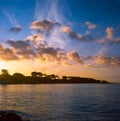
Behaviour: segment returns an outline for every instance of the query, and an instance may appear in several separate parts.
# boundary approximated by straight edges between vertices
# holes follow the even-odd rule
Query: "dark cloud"
[[[75,50],[71,52],[69,54],[68,52],[68,57],[70,60],[74,60],[74,62],[82,64],[83,62],[83,58],[79,56],[79,55]]]
[[[37,30],[37,32],[44,33],[48,34],[49,36],[51,31],[52,33],[52,30],[56,27],[62,30],[60,31],[58,32],[60,32],[67,33],[70,38],[73,39],[79,40],[82,41],[93,41],[94,39],[90,33],[85,33],[87,34],[82,35],[73,31],[70,27],[66,26],[62,27],[63,26],[59,23],[54,22],[49,20],[44,20],[40,21],[36,21],[32,22],[31,27],[29,28]],[[59,34],[61,33],[57,33]]]
[[[58,23],[48,20],[43,20],[41,21],[36,21],[32,22],[31,26],[29,27],[32,29],[34,29],[40,32],[44,33],[48,33],[52,31],[54,27],[60,27],[61,25],[62,24]]]
[[[23,59],[24,58],[31,58],[36,56],[36,54],[34,48],[31,46],[30,41],[26,40],[22,41],[24,40],[19,40],[15,41],[11,40],[8,40],[7,42],[12,48],[12,49],[18,57]]]
[[[29,47],[30,45],[29,41],[17,40],[18,41],[8,40],[7,43],[12,47],[16,49],[23,49]]]
[[[0,44],[0,59],[3,60],[9,61],[13,60],[30,59],[39,59],[43,61],[52,61],[62,63],[69,65],[75,65],[79,64],[84,66],[85,65],[89,65],[86,67],[118,67],[120,64],[120,57],[118,56],[107,56],[103,54],[94,55],[88,56],[80,56],[78,52],[74,50],[75,51],[70,52],[66,52],[66,51],[60,48],[56,48],[52,46],[48,46],[48,43],[44,44],[42,43],[46,41],[45,40],[41,41],[32,41],[27,39],[25,40],[15,40],[17,41],[11,40],[9,40],[8,39],[7,44],[9,44],[9,48],[8,48],[4,45]],[[118,38],[117,42],[119,40]],[[34,34],[33,37],[34,39]]]
[[[79,40],[82,41],[86,41],[90,42],[94,40],[94,39],[90,33],[88,33],[84,35],[82,35],[73,31],[70,27],[64,26],[66,27],[62,27],[61,31],[62,29],[62,32],[67,33],[70,38],[73,39]]]
[[[11,27],[9,30],[9,32],[15,33],[19,33],[22,29],[22,27],[21,26],[17,26],[15,27]]]
[[[18,60],[18,57],[14,54],[13,50],[10,49],[1,44],[0,45],[0,59],[3,60],[7,61],[14,60]]]
[[[33,44],[33,41],[27,40],[15,40],[17,41],[12,40],[8,40],[7,43],[8,44],[10,45],[10,48],[7,49],[11,52],[13,52],[15,53],[10,55],[14,55],[14,58],[10,58],[14,60],[15,60],[19,58],[20,59],[36,59],[36,58],[41,60],[44,61],[55,61],[61,63],[65,62],[68,63],[69,63],[70,60],[71,62],[71,64],[82,63],[82,60],[79,55],[76,51],[68,52],[70,53],[64,52],[66,51],[60,48],[56,48],[52,46],[48,46],[47,42],[46,44],[42,44],[40,43],[44,41],[38,41]],[[6,58],[3,59],[7,59],[7,55]],[[6,52],[5,50],[4,52]]]
[[[38,43],[38,41],[34,43],[34,46],[32,42],[33,41],[27,40],[23,40],[25,41],[21,40],[14,41],[12,40],[8,40],[7,42],[10,46],[12,51],[13,50],[15,52],[16,56],[17,56],[22,59],[25,58],[34,58],[32,59],[37,58],[41,59],[40,58],[43,60],[48,60],[48,61],[52,59],[53,60],[57,60],[57,61],[61,59],[59,58],[63,58],[64,50],[60,49],[61,48],[56,48],[48,46],[46,42],[46,44],[42,44],[44,43],[40,41]]]

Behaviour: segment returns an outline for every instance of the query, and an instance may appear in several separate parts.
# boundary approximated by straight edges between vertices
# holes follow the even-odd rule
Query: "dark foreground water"
[[[33,121],[120,121],[120,84],[64,84],[54,84],[46,85],[41,85],[0,85],[0,110],[13,110],[24,117],[32,120]]]

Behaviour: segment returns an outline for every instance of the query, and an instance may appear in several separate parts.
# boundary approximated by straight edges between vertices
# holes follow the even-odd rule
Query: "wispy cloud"
[[[22,26],[20,26],[20,23],[19,25],[14,15],[12,14],[11,16],[6,9],[2,9],[2,10],[4,14],[10,22],[11,23],[13,27],[9,28],[8,30],[9,32],[18,33],[22,30]]]
[[[46,3],[42,4],[42,5],[41,7],[41,2],[38,0],[36,2],[35,16],[35,20],[41,21],[42,20],[46,19],[47,20],[51,20],[55,22],[62,23],[63,23],[63,21],[64,17],[62,15],[60,11],[61,10],[58,6],[59,2],[58,4],[58,0],[48,0]],[[42,9],[43,8],[45,9]]]

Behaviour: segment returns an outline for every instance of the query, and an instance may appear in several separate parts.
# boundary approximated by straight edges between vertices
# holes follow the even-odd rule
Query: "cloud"
[[[29,47],[29,41],[25,41],[19,40],[15,41],[11,40],[8,40],[7,43],[12,47],[18,49],[23,49]]]
[[[21,26],[17,26],[15,27],[11,27],[9,30],[9,32],[18,33],[22,30],[22,27]]]
[[[84,23],[86,24],[85,25],[90,29],[96,29],[97,26],[95,26],[97,25],[92,23],[88,21]]]
[[[86,42],[86,41],[90,42],[95,40],[94,39],[90,33],[85,33],[87,34],[82,35],[73,31],[70,27],[66,26],[62,27],[61,26],[61,30],[63,33],[67,33],[68,35],[71,39],[74,39]]]
[[[116,37],[118,38],[114,38],[110,41],[109,42],[110,45],[117,44],[115,45],[119,45],[120,43],[120,37]]]
[[[35,20],[37,20],[41,21],[45,19],[47,20],[51,20],[55,22],[63,23],[64,19],[65,21],[64,17],[63,17],[61,12],[63,12],[60,10],[64,9],[63,6],[59,7],[59,1],[57,0],[48,0],[44,5],[44,2],[40,3],[42,2],[38,0],[36,1],[35,12]],[[65,5],[65,2],[62,4]]]
[[[41,31],[50,31],[53,27],[53,22],[48,20],[43,20],[41,21],[36,21],[32,22],[31,27],[33,29],[37,29]]]
[[[104,38],[100,38],[98,41],[99,44],[103,45],[105,43],[105,39]]]
[[[113,38],[114,33],[114,29],[112,27],[108,27],[106,28],[107,38],[108,40],[112,40]]]
[[[5,61],[18,60],[17,56],[16,56],[12,50],[8,48],[1,44],[0,45],[0,59]]]
[[[77,40],[81,39],[81,36],[83,35],[80,35],[74,32],[70,27],[66,26],[62,27],[61,28],[62,32],[63,32],[68,34],[70,38],[75,39],[79,39]]]
[[[26,59],[24,58],[29,59],[36,56],[36,54],[34,48],[30,45],[30,41],[26,40],[19,40],[15,41],[13,40],[9,40],[6,42],[10,45],[11,49],[12,50],[13,50],[16,56],[20,59]]]
[[[6,17],[7,17],[10,22],[14,27],[12,27],[8,30],[9,32],[18,33],[22,30],[22,28],[17,21],[14,15],[12,14],[11,16],[6,9],[2,9],[2,11]]]
[[[65,53],[62,49],[58,48],[51,47],[49,46],[44,46],[46,47],[41,47],[37,49],[37,56],[43,60],[46,61],[55,61],[62,62],[60,61],[66,58],[65,56]]]
[[[56,48],[52,46],[48,46],[48,44],[47,43],[42,45],[42,44],[40,43],[44,41],[39,41],[39,44],[37,43],[38,44],[34,43],[33,45],[33,41],[27,40],[15,40],[17,41],[12,40],[8,40],[7,43],[8,45],[9,43],[9,48],[8,48],[4,45],[0,44],[0,58],[1,60],[10,61],[17,60],[30,59],[35,60],[33,59],[38,59],[45,62],[55,62],[61,64],[70,65],[68,66],[75,65],[80,65],[88,67],[105,67],[109,68],[114,67],[119,67],[120,65],[120,57],[118,56],[108,56],[104,54],[93,55],[89,56],[80,56],[78,52],[76,50],[70,51],[72,52],[67,52],[64,50],[60,48]]]
[[[62,49],[57,47],[58,48],[56,48],[52,46],[48,46],[47,42],[46,44],[42,44],[40,43],[44,41],[38,41],[38,43],[35,42],[33,45],[33,41],[29,40],[25,39],[27,40],[15,40],[17,41],[12,40],[8,40],[7,43],[8,45],[9,43],[9,48],[5,48],[5,46],[1,46],[1,48],[2,48],[0,52],[2,53],[2,56],[1,57],[6,60],[15,60],[20,59],[18,60],[26,59],[30,59],[35,60],[33,59],[38,59],[42,61],[53,61],[59,63],[64,63],[72,65],[76,64],[80,64],[84,63],[82,61],[82,57],[80,57],[78,53],[75,51],[70,52],[66,52],[66,51]],[[9,56],[4,56],[7,51],[9,54]],[[32,40],[34,37],[33,35],[33,37]]]
[[[7,18],[11,23],[11,24],[15,25],[19,25],[14,15],[12,14],[11,16],[9,13],[6,9],[3,8],[2,11]]]
[[[68,58],[73,61],[77,63],[78,63],[82,64],[83,62],[83,60],[75,50],[69,53],[68,54]]]
[[[101,54],[98,55],[94,57],[95,59],[96,64],[102,67],[119,67],[120,65],[120,57],[118,56],[108,56]]]
[[[60,49],[61,48],[56,48],[48,46],[46,42],[46,44],[42,44],[41,41],[40,41],[36,43],[35,41],[34,45],[31,40],[15,40],[17,41],[12,40],[8,40],[7,42],[10,46],[10,50],[14,52],[16,56],[20,59],[33,59],[38,58],[45,61],[45,60],[50,61],[50,60],[61,61],[59,60],[63,59],[63,55],[65,54],[64,50]]]
[[[71,28],[67,26],[63,27],[62,26],[62,31],[68,33],[72,33],[73,32]]]
[[[113,41],[116,42],[118,44],[120,44],[120,37],[117,38]]]
[[[42,40],[43,42],[44,38],[41,34],[33,34],[35,35],[31,35],[27,37],[27,40],[34,41],[41,41]]]
[[[47,20],[44,20],[40,21],[36,21],[32,22],[31,26],[29,27],[32,29],[34,29],[40,32],[43,32],[48,33],[52,31],[54,27],[60,26],[60,24],[58,23],[54,23],[53,21]]]

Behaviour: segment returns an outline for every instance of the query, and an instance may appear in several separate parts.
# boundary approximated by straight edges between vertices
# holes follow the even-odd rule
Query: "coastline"
[[[4,84],[2,85],[9,84],[111,84],[110,82],[102,80],[98,80],[90,78],[75,77],[71,77],[64,79],[59,79],[44,77],[34,77],[30,76],[22,77],[23,78],[19,77],[8,76],[10,77],[6,76],[8,77],[3,76],[5,77],[0,77],[0,84]]]

